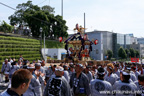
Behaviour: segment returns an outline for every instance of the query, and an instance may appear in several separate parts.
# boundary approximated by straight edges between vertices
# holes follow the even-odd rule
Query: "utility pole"
[[[40,41],[40,46],[41,58],[42,60],[42,27],[40,27],[40,38],[41,36]]]
[[[61,0],[61,15],[63,19],[63,0]]]
[[[85,32],[85,12],[84,14],[84,34]]]
[[[44,61],[45,59],[45,31],[44,33]]]

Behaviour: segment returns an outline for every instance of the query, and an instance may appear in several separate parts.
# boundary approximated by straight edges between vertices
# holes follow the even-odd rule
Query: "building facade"
[[[137,42],[140,44],[144,44],[144,38],[137,38]]]
[[[113,52],[113,58],[119,59],[118,58],[118,51],[120,47],[122,47],[126,49],[126,48],[128,49],[132,47],[129,45],[136,44],[137,44],[137,38],[135,37],[132,36],[134,35],[125,34],[115,33],[107,31],[94,31],[93,32],[89,32],[85,33],[87,34],[89,39],[92,40],[98,39],[98,42],[100,42],[96,45],[94,45],[92,46],[93,50],[90,55],[92,59],[97,60],[106,60],[106,54],[107,50],[112,50]]]

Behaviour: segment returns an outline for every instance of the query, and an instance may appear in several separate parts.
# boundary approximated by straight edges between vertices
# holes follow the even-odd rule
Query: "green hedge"
[[[25,38],[16,37],[4,36],[0,36],[0,41],[1,39],[6,40],[13,40],[26,42],[35,42],[40,43],[40,41],[35,39],[31,39]]]
[[[0,48],[0,52],[9,51],[39,51],[41,49],[37,48]]]
[[[11,58],[15,58],[16,60],[17,61],[20,56],[21,53],[22,55],[25,60],[29,60],[30,62],[34,61],[32,60],[41,59],[40,48],[40,40],[32,39],[23,38],[17,37],[4,36],[0,36],[0,68],[1,70],[2,63],[7,57],[9,60],[10,56]]]
[[[0,44],[16,44],[29,45],[29,44],[32,45],[39,45],[41,43],[33,42],[25,42],[19,41],[7,40],[0,40]]]
[[[65,44],[63,42],[61,43],[58,41],[46,40],[45,42],[46,48],[64,48]],[[44,44],[43,41],[42,43]],[[43,47],[44,47],[44,46],[43,45]]]
[[[24,59],[25,58],[34,58],[41,57],[41,54],[28,54],[26,55],[22,55]],[[7,57],[9,60],[10,57],[13,58],[17,59],[21,56],[19,55],[10,55],[8,56],[0,56],[0,60],[5,60]]]
[[[0,56],[9,56],[14,55],[27,54],[37,54],[41,52],[37,51],[13,51],[11,52],[0,52]]]
[[[0,48],[39,48],[41,46],[39,45],[28,45],[16,44],[0,44]]]

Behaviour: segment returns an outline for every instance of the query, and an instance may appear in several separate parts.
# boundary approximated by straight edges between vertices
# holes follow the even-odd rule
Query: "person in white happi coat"
[[[111,94],[112,90],[112,86],[109,82],[104,80],[105,72],[104,68],[100,67],[99,69],[98,67],[97,75],[97,79],[95,79],[91,80],[90,85],[91,91],[91,95],[94,96],[109,96],[113,94]],[[106,92],[108,93],[103,93]]]
[[[114,73],[117,74],[118,77],[120,77],[120,73],[119,64],[118,63],[114,65]]]
[[[51,65],[46,71],[46,80],[45,78],[46,82],[50,79],[48,78],[51,78],[52,74],[53,76],[55,71],[56,65]]]
[[[70,78],[68,70],[68,65],[64,64],[66,65],[63,65],[64,71],[64,75],[63,75],[69,83],[70,79]]]
[[[130,82],[130,71],[129,70],[125,70],[121,72],[120,75],[120,80],[115,82],[115,84],[113,86],[113,92],[114,92],[116,96],[135,96],[135,95],[134,91],[137,90],[137,86],[133,83],[135,82]]]
[[[5,81],[6,83],[9,82],[9,72],[11,68],[11,65],[9,61],[8,63],[8,59],[5,59],[5,61],[2,66],[1,73],[5,75]]]
[[[69,69],[68,70],[70,78],[74,72],[75,72],[73,63],[72,63],[70,64],[69,65]]]
[[[10,88],[11,87],[10,83],[11,85],[11,80],[12,76],[15,71],[20,69],[20,67],[17,63],[16,61],[15,61],[11,63],[12,66],[10,70],[9,75],[10,82],[9,87]]]
[[[82,64],[78,63],[77,65],[76,63],[75,72],[77,73],[73,73],[70,79],[70,87],[71,87],[74,94],[74,96],[90,96],[91,95],[90,90],[89,81],[87,76],[85,76],[87,75],[82,72],[84,67]]]
[[[36,63],[35,66],[35,71],[33,75],[34,75],[36,79],[36,76],[35,72],[38,71],[36,72],[40,73],[39,80],[41,85],[42,93],[44,92],[45,84],[46,83],[45,80],[45,74],[41,72],[43,72],[44,71],[39,69],[41,69],[41,64],[40,63]]]
[[[42,77],[44,81],[42,84],[42,90],[44,91],[46,84],[46,71],[49,69],[47,68],[49,67],[45,66],[45,62],[46,61],[42,60],[40,69],[39,70],[42,74],[40,75],[44,75]]]
[[[140,74],[142,75],[138,75],[138,81],[133,82],[136,84],[137,87],[137,91],[136,89],[137,93],[136,96],[144,96],[144,74]]]
[[[116,81],[117,81],[118,77],[114,72],[113,74],[114,66],[112,63],[108,63],[110,64],[107,64],[107,70],[108,72],[105,77],[105,80],[111,83],[112,87],[113,85]]]
[[[86,74],[89,80],[89,83],[93,78],[91,71],[91,66],[86,66],[86,67],[83,72]]]
[[[35,66],[33,64],[30,64],[30,65],[29,64],[27,68],[31,73],[32,74],[35,73],[35,76],[34,75],[32,75],[31,83],[30,81],[29,87],[26,92],[23,94],[23,96],[42,96],[41,84],[40,85],[39,76],[40,76],[40,73],[38,71],[34,71],[35,70]],[[35,77],[36,76],[36,77]]]
[[[138,75],[139,75],[141,74],[137,71],[136,70],[136,66],[132,65],[131,68],[131,73],[135,75],[138,80]]]
[[[70,88],[69,84],[65,78],[63,77],[64,71],[64,69],[63,68],[59,66],[60,67],[56,67],[55,70],[55,76],[52,76],[48,81],[45,89],[44,94],[43,96],[71,96]]]
[[[131,69],[130,65],[126,65],[128,66],[125,66],[125,70],[129,70],[130,72],[130,78],[133,82],[137,81],[137,79],[134,73],[133,74],[133,70],[132,72]]]
[[[139,63],[137,65],[137,70],[140,74],[144,74],[144,69],[143,71],[142,65],[143,64]]]

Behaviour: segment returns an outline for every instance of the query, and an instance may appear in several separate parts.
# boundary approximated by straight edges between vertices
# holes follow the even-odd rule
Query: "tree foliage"
[[[113,54],[112,50],[107,50],[108,61],[109,60],[112,58]]]
[[[8,24],[4,21],[0,24],[0,31],[5,32],[5,33],[12,32],[14,28],[14,27]]]
[[[11,24],[13,25],[17,24],[21,25],[21,24],[25,26],[29,26],[31,29],[32,35],[35,37],[39,37],[40,33],[40,27],[44,28],[43,29],[42,36],[45,32],[45,36],[48,38],[50,38],[55,39],[61,36],[62,37],[66,37],[68,36],[67,29],[68,31],[68,27],[66,25],[66,21],[62,19],[62,17],[58,15],[54,16],[54,8],[51,7],[46,5],[41,7],[32,4],[32,1],[27,1],[27,3],[18,4],[16,8],[17,8],[17,10],[14,14],[9,17],[10,21]]]
[[[127,55],[123,47],[120,47],[118,51],[118,55],[121,59],[125,59],[127,56]]]
[[[132,57],[136,57],[136,53],[134,49],[132,48],[129,49],[131,55],[130,56]]]
[[[128,59],[131,55],[129,49],[125,49],[125,51],[127,55]]]
[[[140,54],[138,50],[135,50],[136,56],[138,59],[140,56]]]

